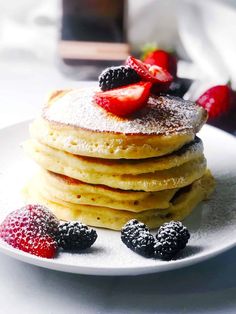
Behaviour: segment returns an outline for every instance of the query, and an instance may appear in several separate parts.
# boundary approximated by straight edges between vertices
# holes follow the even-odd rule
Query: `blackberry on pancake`
[[[183,97],[190,87],[193,81],[194,80],[183,78],[176,78],[170,85],[169,89],[166,92],[166,94],[179,97]]]
[[[99,85],[102,91],[105,91],[123,86],[138,82],[140,81],[140,77],[139,76],[135,70],[128,66],[119,66],[115,67],[111,67],[104,70],[100,75],[98,81],[99,79]]]

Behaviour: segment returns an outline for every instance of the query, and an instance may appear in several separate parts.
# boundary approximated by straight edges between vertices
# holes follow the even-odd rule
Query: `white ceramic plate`
[[[85,253],[78,254],[60,253],[57,258],[50,260],[36,257],[15,249],[0,241],[0,251],[17,259],[46,268],[75,273],[97,275],[134,275],[158,272],[179,268],[205,260],[222,252],[236,245],[236,138],[218,129],[206,125],[200,134],[205,146],[205,152],[209,166],[217,180],[216,191],[208,201],[201,204],[185,221],[191,233],[191,238],[188,246],[182,253],[177,260],[167,262],[153,259],[147,259],[138,255],[127,249],[121,241],[119,232],[98,229],[98,239],[93,247]],[[35,165],[25,157],[20,145],[28,136],[28,121],[0,130],[1,151],[0,156],[0,222],[11,211],[23,205],[20,192],[25,182],[35,169]]]

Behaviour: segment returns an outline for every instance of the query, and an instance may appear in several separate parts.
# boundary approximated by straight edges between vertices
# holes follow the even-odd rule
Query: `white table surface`
[[[162,313],[168,314],[189,313],[214,313],[231,314],[236,313],[236,248],[215,258],[197,265],[179,270],[158,274],[134,277],[102,277],[82,276],[47,270],[20,262],[0,254],[0,314],[7,314],[97,314]],[[24,64],[18,65],[0,64],[0,128],[32,117],[36,115],[48,91],[55,88],[79,86],[84,83],[73,82],[63,77],[55,68],[39,65]]]

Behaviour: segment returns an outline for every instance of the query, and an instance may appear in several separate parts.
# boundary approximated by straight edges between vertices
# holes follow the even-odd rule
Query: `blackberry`
[[[121,231],[121,239],[124,244],[130,249],[138,254],[139,254],[145,257],[152,257],[154,254],[154,248],[155,240],[153,236],[150,232],[147,226],[143,223],[138,221],[138,220],[133,219],[129,221],[129,222],[125,224]]]
[[[181,78],[176,78],[170,85],[170,86],[167,92],[165,92],[169,95],[183,98],[183,97],[185,94],[189,89],[193,81],[191,79]]]
[[[164,223],[159,229],[156,235],[156,239],[157,239],[155,246],[155,256],[156,256],[164,260],[170,260],[181,250],[185,247],[190,237],[189,231],[187,229],[181,222],[176,221],[172,221],[168,223]]]
[[[92,246],[92,244],[96,241],[97,237],[97,232],[93,229],[89,229],[86,225],[76,221],[70,221],[72,222],[67,222],[59,225],[59,229],[57,239],[58,246],[65,250],[70,251],[74,251],[83,250],[88,248]]]
[[[117,67],[111,67],[104,70],[100,75],[98,81],[99,79],[99,85],[103,92],[104,91],[116,88],[130,84],[139,82],[140,81],[140,77],[139,76],[135,70],[128,66],[119,66]]]

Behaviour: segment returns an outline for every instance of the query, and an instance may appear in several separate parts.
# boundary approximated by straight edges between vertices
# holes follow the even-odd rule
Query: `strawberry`
[[[156,65],[150,65],[143,62],[142,61],[131,56],[129,56],[126,61],[126,64],[135,70],[140,76],[143,80],[152,82],[153,83],[164,83],[171,82],[173,79],[172,75],[165,69],[162,68]]]
[[[126,61],[126,64],[135,70],[141,78],[142,80],[152,82],[153,86],[152,90],[156,92],[163,92],[167,90],[170,84],[173,80],[172,76],[167,70],[160,67],[156,65],[150,65],[143,62],[142,61],[131,56],[129,56]]]
[[[128,85],[124,87],[118,88],[103,92],[99,92],[95,93],[94,98],[95,102],[106,110],[118,116],[125,116],[130,114],[145,106],[149,96],[152,84],[149,82],[139,82],[139,83]]]
[[[230,106],[231,90],[229,86],[227,85],[218,85],[209,89],[202,94],[197,100],[197,104],[201,106],[207,110],[208,112],[209,118],[214,118],[219,116],[224,113],[228,110]]]
[[[57,242],[56,242],[54,238],[49,235],[30,236],[28,232],[26,233],[22,232],[20,237],[16,243],[15,241],[16,246],[12,245],[12,246],[30,254],[45,258],[54,258],[57,252],[58,248]]]
[[[38,256],[48,258],[52,258],[55,256],[58,247],[55,239],[58,231],[59,222],[57,218],[45,207],[40,205],[28,205],[20,209],[14,211],[7,216],[0,226],[0,237],[6,242],[13,247],[28,253]]]
[[[176,77],[177,71],[177,61],[176,57],[172,54],[168,53],[167,51],[161,50],[154,50],[156,51],[152,51],[147,54],[144,59],[143,62],[151,65],[156,65],[162,68],[167,70],[172,76]]]

